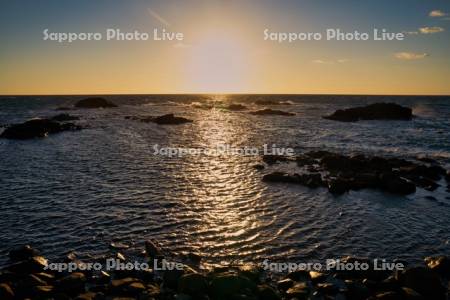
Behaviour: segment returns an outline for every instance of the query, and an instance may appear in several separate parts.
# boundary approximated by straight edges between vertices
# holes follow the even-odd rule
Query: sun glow
[[[225,33],[209,32],[200,38],[198,43],[189,47],[188,53],[186,74],[188,85],[192,90],[203,93],[221,93],[244,92],[248,86],[251,58],[248,50],[243,42],[235,35],[229,32]]]

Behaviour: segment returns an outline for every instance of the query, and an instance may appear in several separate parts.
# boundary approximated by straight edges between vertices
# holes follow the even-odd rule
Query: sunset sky
[[[24,0],[0,0],[0,94],[50,94],[209,93],[390,94],[450,94],[450,0],[382,0],[372,1],[350,0],[283,0],[279,1],[257,0],[165,0],[156,1],[90,0],[71,1],[49,0],[34,1]],[[340,28],[345,31],[373,32],[373,28],[384,28],[391,32],[406,32],[405,41],[300,41],[292,43],[265,42],[263,33],[266,28],[276,32],[323,32],[329,28]],[[184,33],[184,41],[76,41],[72,43],[61,43],[43,40],[43,31],[46,27],[51,32],[105,32],[107,28],[117,28],[123,31],[138,31],[153,33],[154,28]]]

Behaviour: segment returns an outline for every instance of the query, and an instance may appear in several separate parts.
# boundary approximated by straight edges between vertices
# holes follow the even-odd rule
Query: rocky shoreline
[[[449,299],[450,259],[444,256],[426,258],[422,266],[407,266],[393,271],[376,269],[368,259],[347,257],[340,260],[343,265],[364,265],[371,266],[363,270],[338,269],[329,271],[322,271],[298,269],[288,273],[275,273],[263,268],[264,264],[219,265],[202,268],[200,262],[202,258],[194,254],[188,255],[184,261],[173,265],[163,264],[165,258],[158,246],[153,241],[147,241],[141,259],[151,267],[146,269],[132,268],[125,268],[108,271],[96,269],[81,261],[72,252],[61,263],[76,265],[77,270],[58,270],[51,267],[57,263],[50,262],[29,245],[10,251],[9,257],[10,263],[0,271],[0,300],[25,299],[75,299],[79,300],[100,299],[177,299],[181,300],[198,299],[255,299],[268,300],[291,299],[346,299],[353,300],[376,299]],[[119,251],[110,256],[125,266],[131,262]]]

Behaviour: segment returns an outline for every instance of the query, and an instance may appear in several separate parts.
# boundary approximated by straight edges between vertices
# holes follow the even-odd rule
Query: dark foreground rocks
[[[261,110],[250,112],[250,114],[255,115],[272,115],[289,116],[293,116],[296,114],[292,113],[278,110],[268,109],[265,109]]]
[[[299,173],[290,174],[278,171],[264,175],[262,179],[267,182],[278,182],[299,184],[313,188],[320,187],[328,188],[332,194],[342,194],[350,190],[371,189],[378,189],[395,194],[406,195],[414,193],[418,187],[430,191],[435,191],[439,186],[438,181],[446,174],[446,170],[435,163],[427,163],[396,158],[387,158],[375,156],[355,155],[346,155],[324,151],[313,151],[293,157],[270,155],[263,156],[263,161],[269,165],[279,162],[289,162],[296,163],[299,168]]]
[[[33,119],[20,124],[15,124],[10,126],[6,128],[0,136],[0,138],[13,139],[25,139],[40,138],[45,137],[51,134],[67,131],[80,130],[81,127],[73,123],[62,123],[49,119]]]
[[[10,265],[0,270],[0,300],[29,299],[69,299],[84,300],[123,299],[183,299],[187,300],[208,299],[214,300],[237,299],[270,300],[293,299],[344,299],[355,300],[378,299],[416,299],[445,300],[448,293],[448,285],[450,276],[447,257],[426,258],[424,265],[407,267],[403,264],[396,263],[397,268],[380,270],[376,268],[374,261],[365,258],[345,257],[339,260],[340,265],[367,266],[350,268],[326,268],[325,264],[321,270],[308,270],[298,269],[280,273],[270,269],[265,263],[221,266],[217,265],[204,268],[194,265],[179,263],[177,268],[162,270],[159,264],[159,270],[134,268],[108,270],[87,268],[86,264],[73,257],[68,258],[67,262],[77,265],[79,269],[72,271],[51,269],[51,264],[30,247],[23,247],[11,255]],[[142,259],[153,267],[153,258],[148,257]],[[28,261],[40,261],[41,264],[30,265]],[[123,258],[122,263],[136,264]]]
[[[88,98],[80,100],[74,105],[77,108],[85,108],[89,109],[98,108],[112,108],[117,107],[117,105],[103,98],[97,97],[90,97],[92,98]]]
[[[81,119],[79,117],[70,115],[65,113],[61,113],[61,114],[56,115],[51,118],[52,121],[64,122],[69,121],[73,121]]]
[[[165,114],[167,115],[158,116],[138,117],[132,116],[124,117],[127,119],[136,120],[147,123],[151,122],[160,125],[178,125],[187,123],[191,123],[194,121],[183,117],[178,117],[173,114]]]
[[[413,116],[411,108],[404,107],[394,103],[376,103],[367,106],[351,108],[342,110],[338,110],[331,115],[323,117],[326,119],[345,122],[356,122],[360,120],[411,120]]]

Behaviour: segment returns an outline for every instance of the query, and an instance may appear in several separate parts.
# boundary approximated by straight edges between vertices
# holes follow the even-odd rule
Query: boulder
[[[215,275],[211,282],[211,293],[217,298],[221,298],[221,297],[234,295],[248,291],[255,291],[257,285],[247,278],[233,273],[222,273]]]
[[[447,278],[450,278],[450,260],[448,257],[444,256],[439,256],[437,257],[429,257],[425,258],[425,261],[427,265],[430,269]]]
[[[262,180],[265,182],[270,182],[289,183],[300,183],[299,178],[297,175],[291,175],[281,172],[272,172],[274,173],[267,174],[263,176]]]
[[[70,274],[65,277],[62,278],[56,282],[56,287],[59,291],[70,294],[75,294],[75,295],[85,291],[85,288],[86,278],[84,274],[79,272],[75,272]]]
[[[34,256],[29,259],[13,264],[7,267],[7,268],[10,272],[22,274],[38,273],[43,272],[48,265],[48,262],[44,257],[40,256]]]
[[[403,178],[393,175],[395,174],[389,173],[385,173],[380,176],[380,179],[382,187],[387,191],[394,194],[404,195],[408,195],[416,192],[416,186],[411,182]]]
[[[10,300],[14,299],[15,295],[12,289],[9,285],[5,283],[1,283],[0,286],[0,299],[5,300]]]
[[[399,280],[402,284],[402,286],[412,289],[427,299],[446,300],[446,290],[443,286],[439,277],[436,273],[429,269],[424,267],[413,267],[405,270],[397,275]]]
[[[286,291],[286,294],[289,299],[294,298],[303,299],[307,299],[310,293],[310,289],[309,285],[305,282],[301,282],[297,283]]]
[[[411,120],[413,116],[411,108],[404,107],[394,103],[376,103],[367,106],[351,108],[342,110],[338,110],[331,115],[323,117],[326,119],[345,122],[356,122],[360,120]]]
[[[293,116],[296,114],[292,113],[278,110],[266,109],[262,109],[264,110],[261,110],[250,112],[250,114],[255,115],[272,115],[289,116]]]
[[[203,275],[196,273],[192,273],[190,274],[186,274],[182,276],[179,280],[178,285],[178,291],[192,296],[206,294],[208,291],[208,283],[207,278]]]
[[[278,292],[274,289],[268,285],[264,284],[257,287],[257,293],[258,299],[263,300],[280,300],[282,299]]]
[[[146,253],[149,257],[154,258],[155,258],[162,255],[162,251],[159,246],[157,246],[155,242],[151,240],[147,240],[146,242],[145,240],[145,247]]]
[[[40,138],[45,137],[50,134],[62,132],[64,131],[79,130],[81,129],[81,127],[72,123],[60,123],[47,119],[34,119],[27,121],[24,123],[12,125],[6,128],[0,136],[0,138],[13,139],[25,139]]]
[[[75,107],[78,108],[85,108],[89,109],[96,108],[110,108],[117,107],[117,105],[103,98],[97,97],[90,97],[92,98],[88,98],[80,100],[76,103],[75,102]]]
[[[33,249],[30,245],[25,245],[18,248],[14,249],[9,252],[9,258],[13,261],[21,261],[26,260],[38,255],[39,254],[37,250]]]

